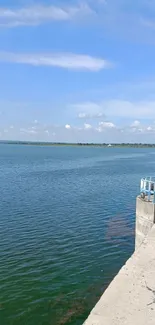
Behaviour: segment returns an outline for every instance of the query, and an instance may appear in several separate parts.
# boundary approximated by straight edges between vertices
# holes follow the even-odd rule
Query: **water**
[[[0,324],[8,325],[81,325],[109,283],[133,251],[134,245],[135,199],[139,189],[140,178],[146,175],[155,175],[154,157],[155,149],[72,147],[48,147],[30,146],[0,145],[0,185],[1,189],[0,212]]]

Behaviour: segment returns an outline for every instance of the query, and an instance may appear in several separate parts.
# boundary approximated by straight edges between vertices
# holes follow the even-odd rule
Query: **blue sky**
[[[0,0],[0,139],[44,141],[91,142],[155,142],[155,2],[151,0],[120,0],[88,0],[84,1],[76,0],[60,0],[54,1],[46,0]]]

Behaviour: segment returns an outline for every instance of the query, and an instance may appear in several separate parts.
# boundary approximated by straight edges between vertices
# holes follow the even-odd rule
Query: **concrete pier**
[[[155,205],[152,199],[152,196],[150,201],[148,201],[145,197],[144,199],[139,196],[138,196],[136,200],[136,220],[135,239],[135,249],[139,247],[151,229],[152,228],[155,221]]]
[[[153,180],[149,177],[141,180],[140,193],[136,201],[136,224],[135,235],[136,237],[135,252],[123,267],[108,287],[84,324],[85,325],[138,325],[136,324],[145,325],[155,325],[155,223],[155,212],[154,187],[152,187]]]

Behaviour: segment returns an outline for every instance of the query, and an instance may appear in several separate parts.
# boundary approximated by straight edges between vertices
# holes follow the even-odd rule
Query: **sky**
[[[96,142],[100,143],[125,142],[140,142],[155,143],[155,0],[149,0],[21,0],[0,0],[0,140],[17,140],[63,142]]]

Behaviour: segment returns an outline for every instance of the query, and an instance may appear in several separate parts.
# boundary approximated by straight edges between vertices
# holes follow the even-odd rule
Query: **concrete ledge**
[[[145,200],[141,199],[141,198],[139,195],[136,200],[136,225],[135,244],[135,248],[137,248],[140,246],[144,239],[150,231],[154,224],[155,218],[155,206],[153,202],[149,202]]]
[[[97,304],[84,324],[85,325],[154,325],[155,323],[155,224],[141,245],[123,267],[111,283]]]

